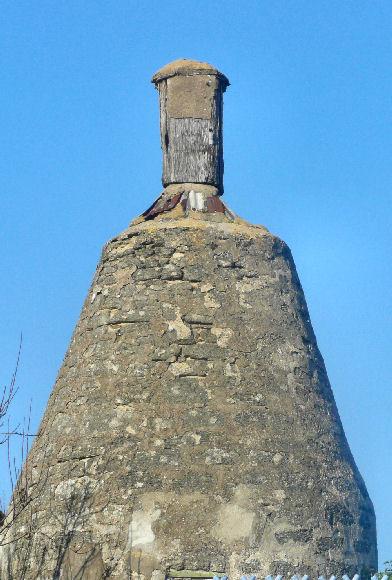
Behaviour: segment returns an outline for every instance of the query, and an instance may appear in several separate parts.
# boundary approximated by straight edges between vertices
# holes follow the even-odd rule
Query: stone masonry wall
[[[129,578],[131,571],[144,579],[161,578],[168,568],[240,573],[353,573],[363,566],[377,565],[374,510],[348,448],[290,251],[284,243],[261,227],[188,218],[175,220],[155,220],[133,226],[106,246],[51,397],[26,469],[30,502],[12,527],[8,537],[21,540],[3,549],[3,578],[11,578],[27,562],[26,578],[74,578],[81,568],[85,578]],[[6,570],[7,553],[13,565]]]

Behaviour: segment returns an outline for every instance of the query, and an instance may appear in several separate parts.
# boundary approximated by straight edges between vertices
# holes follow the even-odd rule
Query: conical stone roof
[[[377,565],[374,510],[348,447],[322,358],[319,352],[293,259],[286,244],[263,227],[251,225],[237,217],[219,200],[217,187],[207,184],[171,184],[144,214],[105,246],[94,278],[8,516],[18,516],[5,533],[11,543],[2,548],[3,578],[15,577],[24,566],[27,578],[76,578],[81,569],[83,578],[162,578],[179,573],[192,577],[227,572],[234,578],[242,573],[273,574],[348,574]]]

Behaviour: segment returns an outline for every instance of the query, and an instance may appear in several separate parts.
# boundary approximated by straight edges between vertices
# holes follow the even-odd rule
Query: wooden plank
[[[218,184],[220,179],[220,152],[219,134],[216,126],[210,120],[189,118],[180,119],[176,118],[169,118],[166,127],[167,136],[165,144],[164,161],[164,184],[189,182],[197,183]]]
[[[208,579],[212,579],[215,575],[220,578],[226,575],[225,572],[215,572],[199,570],[195,571],[196,570],[179,570],[169,569],[167,576],[170,578],[183,578]]]

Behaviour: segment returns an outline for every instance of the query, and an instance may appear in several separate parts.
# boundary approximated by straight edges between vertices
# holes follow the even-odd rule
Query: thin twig
[[[25,437],[36,437],[37,435],[38,434],[33,434],[16,431],[12,431],[8,432],[0,432],[0,435],[5,435],[10,436],[15,435]]]

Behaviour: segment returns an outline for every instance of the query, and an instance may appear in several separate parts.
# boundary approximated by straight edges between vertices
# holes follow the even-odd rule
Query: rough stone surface
[[[161,578],[168,568],[228,572],[234,578],[240,573],[354,573],[364,566],[377,566],[374,510],[347,444],[291,255],[285,243],[264,229],[219,215],[196,213],[185,218],[172,213],[135,225],[106,245],[26,467],[27,505],[8,532],[8,539],[21,539],[2,548],[3,578],[19,578],[18,571],[27,562],[26,578],[129,578],[131,573],[142,578]],[[23,501],[15,494],[15,508]],[[7,554],[12,564],[7,573]]]

